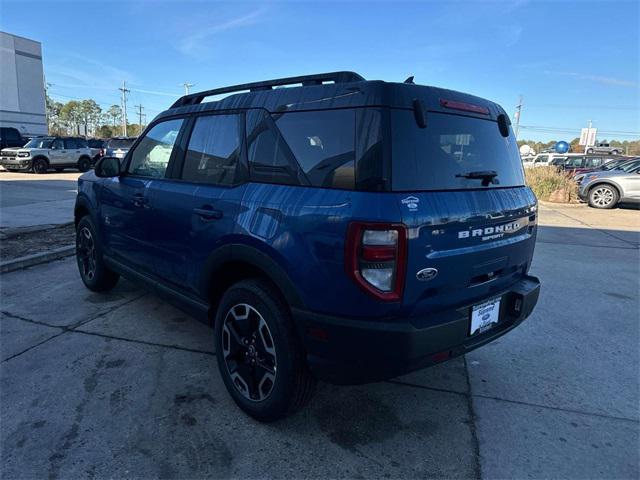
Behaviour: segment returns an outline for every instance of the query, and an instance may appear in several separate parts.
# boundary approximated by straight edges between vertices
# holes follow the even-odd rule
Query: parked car
[[[569,154],[566,159],[556,165],[566,173],[572,175],[584,172],[595,170],[605,165],[609,161],[613,160],[615,157],[610,157],[597,155],[573,154]]]
[[[532,159],[528,162],[523,163],[524,168],[541,167],[545,166],[558,165],[563,161],[567,159],[570,154],[558,154],[542,153],[537,155]]]
[[[124,158],[136,139],[136,137],[115,137],[107,140],[106,148],[104,156],[110,156],[120,158],[120,159]]]
[[[9,127],[0,127],[0,150],[5,148],[14,147],[20,147],[24,145],[27,141],[20,133],[17,129]]]
[[[106,141],[102,139],[88,139],[87,141],[88,145],[91,150],[92,159],[94,163],[104,156],[105,154]]]
[[[612,146],[608,143],[597,143],[596,145],[588,147],[586,150],[586,153],[591,154],[596,153],[600,153],[616,155],[624,153],[622,147],[616,147]]]
[[[636,159],[640,159],[640,157],[628,157],[619,157],[608,161],[598,168],[596,168],[589,170],[583,170],[579,173],[574,176],[574,180],[578,183],[580,183],[586,174],[591,172],[604,171],[608,171],[617,169],[623,166],[627,163]]]
[[[624,164],[613,170],[587,173],[582,180],[579,187],[579,196],[583,201],[587,201],[591,207],[605,209],[613,208],[621,202],[640,202],[640,160],[632,160]]]
[[[529,274],[537,230],[537,201],[525,182],[516,140],[504,109],[489,100],[433,87],[365,80],[354,72],[338,72],[253,83],[185,95],[154,119],[121,163],[116,157],[103,157],[93,171],[80,177],[75,211],[77,259],[81,279],[91,291],[107,291],[115,286],[120,275],[149,284],[199,317],[212,320],[218,367],[225,386],[240,408],[261,421],[273,420],[293,412],[309,400],[317,379],[340,384],[372,382],[390,378],[463,354],[503,335],[528,317],[538,300],[540,281]],[[229,94],[219,101],[204,102],[206,96]]]
[[[2,149],[0,153],[0,163],[6,170],[22,171],[26,172],[31,171],[40,174],[46,173],[51,168],[58,172],[66,168],[76,168],[82,172],[88,171],[92,167],[91,152],[85,139],[73,137],[35,137],[22,147]]]

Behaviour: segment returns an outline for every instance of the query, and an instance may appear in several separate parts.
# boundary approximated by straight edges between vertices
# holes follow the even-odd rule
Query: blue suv
[[[144,282],[197,317],[212,323],[219,371],[230,394],[242,410],[262,421],[274,420],[295,411],[309,401],[317,380],[340,384],[366,383],[391,378],[465,353],[508,332],[530,315],[539,297],[539,280],[529,275],[537,229],[537,200],[525,183],[517,145],[506,112],[495,103],[467,94],[405,82],[367,81],[354,72],[336,72],[239,85],[186,95],[152,121],[122,161],[107,156],[79,179],[75,218],[77,226],[77,262],[84,285],[96,292],[113,288],[121,276]]]

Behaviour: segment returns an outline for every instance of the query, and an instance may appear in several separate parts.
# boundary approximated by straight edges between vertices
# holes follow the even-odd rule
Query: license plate
[[[499,315],[501,298],[496,298],[480,304],[473,306],[471,313],[470,331],[469,335],[472,336],[475,334],[482,333],[488,330],[499,322]]]

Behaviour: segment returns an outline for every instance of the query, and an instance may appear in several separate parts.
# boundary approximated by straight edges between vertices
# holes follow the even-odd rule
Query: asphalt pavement
[[[40,175],[29,173],[23,173],[0,171],[0,232],[17,229],[41,228],[48,225],[52,226],[67,223],[73,221],[73,211],[77,189],[77,179],[82,173],[72,171],[60,173],[51,173]]]
[[[3,478],[211,478],[636,478],[639,472],[640,262],[638,212],[622,213],[632,223],[617,229],[611,211],[604,229],[579,208],[541,207],[538,243],[531,272],[543,281],[540,301],[533,315],[513,332],[465,356],[391,381],[356,387],[321,385],[309,408],[283,421],[265,425],[248,418],[231,402],[217,371],[211,331],[153,294],[124,280],[109,294],[93,294],[83,287],[72,258],[2,275],[0,334],[0,443]]]

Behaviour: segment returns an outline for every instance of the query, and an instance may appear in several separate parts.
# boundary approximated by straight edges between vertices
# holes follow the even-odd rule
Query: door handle
[[[139,193],[133,195],[133,204],[135,207],[142,208],[149,208],[148,204],[148,200],[145,198],[143,194]]]
[[[219,219],[223,217],[223,213],[221,210],[215,209],[211,205],[206,205],[200,208],[194,208],[193,213],[197,215],[204,221],[210,221]]]

